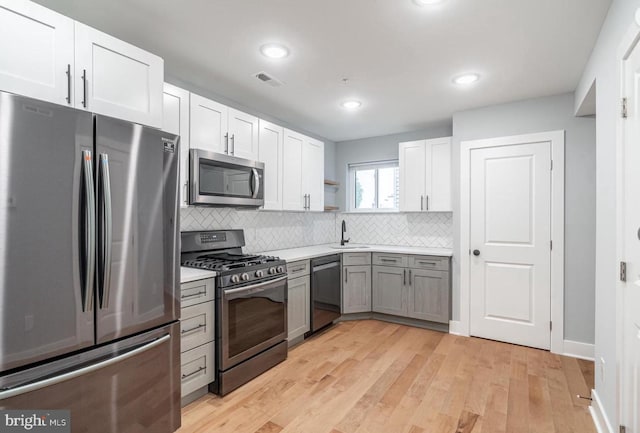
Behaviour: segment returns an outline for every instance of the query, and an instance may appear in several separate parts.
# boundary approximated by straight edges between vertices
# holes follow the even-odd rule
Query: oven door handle
[[[224,297],[227,298],[231,295],[235,295],[241,293],[249,293],[247,294],[255,293],[263,291],[265,287],[284,281],[286,281],[288,277],[285,275],[272,280],[257,284],[239,288],[234,289],[224,290],[223,293]]]

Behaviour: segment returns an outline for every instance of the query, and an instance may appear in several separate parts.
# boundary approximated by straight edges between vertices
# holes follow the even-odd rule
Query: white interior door
[[[624,86],[627,99],[627,115],[623,128],[624,140],[622,160],[624,165],[623,184],[623,199],[621,208],[623,213],[623,255],[622,260],[627,262],[627,283],[622,283],[623,312],[622,339],[622,394],[622,424],[627,427],[627,433],[640,433],[640,281],[640,174],[638,170],[640,163],[640,149],[638,145],[640,138],[640,111],[637,106],[640,99],[640,44],[637,44],[624,66],[625,81]]]
[[[471,150],[470,205],[470,302],[470,333],[475,336],[545,349],[550,349],[550,283],[551,257],[550,250],[551,226],[551,142],[539,142],[475,149]]]

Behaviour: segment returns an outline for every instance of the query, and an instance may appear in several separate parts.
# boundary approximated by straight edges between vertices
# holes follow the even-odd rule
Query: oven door
[[[287,331],[287,277],[283,276],[273,280],[244,287],[227,289],[222,291],[220,298],[221,305],[219,318],[221,334],[219,340],[221,344],[220,363],[220,369],[226,370],[286,339]]]
[[[264,191],[263,186],[264,167],[263,163],[193,148],[190,152],[190,204],[226,206],[235,206],[258,207],[264,205]]]

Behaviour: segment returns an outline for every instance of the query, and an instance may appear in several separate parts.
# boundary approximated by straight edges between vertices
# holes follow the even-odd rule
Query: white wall
[[[590,344],[594,342],[595,290],[595,172],[596,168],[595,149],[595,120],[590,118],[579,118],[574,116],[574,93],[559,95],[476,109],[454,114],[453,122],[454,140],[453,151],[454,171],[454,244],[459,248],[459,187],[460,157],[459,146],[461,141],[557,130],[566,130],[565,167],[565,316],[564,339]],[[453,306],[459,306],[459,263],[456,259],[454,263],[454,281]],[[454,319],[459,318],[459,311],[454,308]]]
[[[617,391],[616,304],[615,294],[617,277],[616,248],[617,223],[616,216],[616,125],[620,110],[620,62],[617,58],[617,52],[623,36],[632,24],[635,11],[640,5],[640,0],[614,0],[604,23],[599,37],[576,92],[575,106],[577,110],[594,82],[596,83],[596,156],[597,160],[596,177],[596,278],[595,351],[596,355],[595,388],[606,415],[614,427],[618,425]],[[601,371],[600,357],[605,360],[604,375]]]

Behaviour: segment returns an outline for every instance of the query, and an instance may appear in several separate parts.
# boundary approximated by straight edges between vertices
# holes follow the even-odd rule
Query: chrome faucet
[[[349,239],[345,239],[344,237],[346,230],[346,224],[345,220],[342,220],[342,227],[341,240],[340,245],[343,246],[350,241],[350,237]]]

